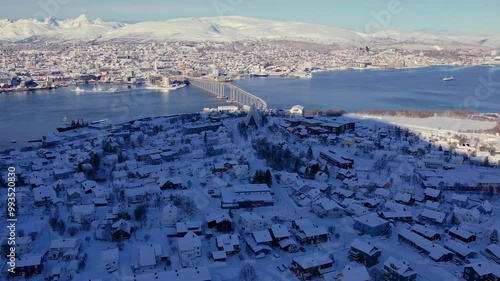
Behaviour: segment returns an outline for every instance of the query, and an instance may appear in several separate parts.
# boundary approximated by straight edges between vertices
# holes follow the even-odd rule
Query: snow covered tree
[[[239,280],[242,281],[254,281],[258,280],[258,276],[256,271],[254,267],[253,266],[249,264],[245,264],[240,270],[239,275]]]
[[[272,183],[272,176],[269,169],[267,169],[265,175],[265,183],[269,186],[267,187],[271,187]]]
[[[144,205],[137,206],[134,211],[134,217],[136,221],[140,221],[141,223],[141,224],[147,220],[147,209],[146,205],[142,204]]]
[[[312,160],[313,158],[313,152],[311,146],[309,146],[307,153],[307,159]]]

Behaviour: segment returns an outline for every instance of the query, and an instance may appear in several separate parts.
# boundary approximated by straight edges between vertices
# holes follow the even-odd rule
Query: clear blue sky
[[[60,19],[72,18],[85,13],[89,19],[101,18],[107,20],[115,20],[129,22],[133,22],[149,20],[165,20],[184,17],[210,17],[224,15],[236,15],[284,21],[296,21],[336,26],[361,31],[366,30],[366,24],[377,22],[375,14],[390,14],[391,18],[383,28],[402,30],[429,30],[448,31],[452,33],[500,33],[500,0],[335,0],[141,0],[107,0],[0,0],[0,18],[16,19],[21,18],[40,18],[44,15],[50,15]],[[400,3],[396,12],[389,10],[388,5],[392,2]],[[379,20],[379,24],[385,21]]]

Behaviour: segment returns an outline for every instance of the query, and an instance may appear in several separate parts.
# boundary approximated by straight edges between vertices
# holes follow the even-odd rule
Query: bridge
[[[217,97],[217,98],[228,99],[228,102],[231,103],[237,104],[240,106],[250,106],[254,105],[258,109],[263,111],[267,109],[267,103],[262,99],[246,91],[231,84],[222,82],[214,81],[206,79],[198,78],[188,78],[190,85],[205,91]],[[229,96],[226,96],[226,89],[230,90],[229,91]]]

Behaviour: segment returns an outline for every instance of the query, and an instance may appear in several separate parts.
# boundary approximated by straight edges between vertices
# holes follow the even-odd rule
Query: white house
[[[481,214],[478,210],[477,208],[469,209],[461,208],[456,206],[453,210],[453,214],[456,222],[463,222],[480,223],[481,221]]]
[[[182,261],[186,261],[195,259],[197,257],[201,257],[201,238],[191,231],[189,231],[184,237],[180,238],[178,238],[178,248],[179,256]]]
[[[106,249],[101,251],[101,262],[109,273],[119,269],[119,253],[118,248],[112,248],[110,249]]]
[[[326,217],[340,217],[344,216],[345,213],[343,208],[333,200],[326,198],[321,198],[317,200],[311,205],[311,212],[312,212],[321,218]]]
[[[93,221],[95,217],[95,207],[92,203],[88,205],[76,205],[72,207],[71,216],[72,216],[72,220],[77,223],[88,222]]]
[[[178,208],[171,204],[167,204],[169,205],[164,206],[161,217],[159,222],[162,227],[168,227],[175,226],[177,222],[177,220]]]
[[[242,212],[239,219],[239,224],[240,228],[244,233],[248,233],[265,229],[269,226],[267,224],[262,217],[255,214],[256,213],[248,212]]]

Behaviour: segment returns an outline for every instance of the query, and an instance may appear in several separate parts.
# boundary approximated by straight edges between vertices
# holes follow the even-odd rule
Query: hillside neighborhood
[[[450,280],[500,280],[500,248],[498,241],[500,206],[500,139],[498,135],[473,133],[409,126],[358,115],[306,115],[302,106],[298,105],[287,111],[258,111],[252,106],[248,112],[214,112],[152,117],[135,120],[92,124],[87,127],[49,135],[38,149],[12,150],[0,157],[0,165],[5,171],[14,166],[16,175],[16,228],[13,235],[7,227],[1,230],[2,280],[170,280],[208,281],[243,280],[331,280],[355,281],[376,280],[419,281]],[[9,264],[9,236],[15,238],[15,271]],[[9,211],[7,201],[2,199],[3,219],[8,219]],[[473,121],[463,120],[464,126],[476,126]],[[7,198],[7,189],[1,189],[3,198]],[[10,181],[6,176],[1,179],[3,184]]]

